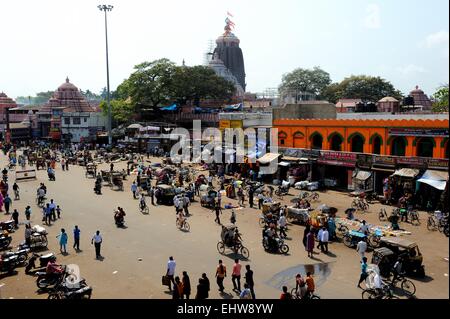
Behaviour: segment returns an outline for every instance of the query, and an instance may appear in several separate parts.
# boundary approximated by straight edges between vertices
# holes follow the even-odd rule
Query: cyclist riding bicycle
[[[184,212],[179,212],[181,213],[177,214],[177,224],[179,227],[183,227],[184,223],[185,223],[186,219],[183,213]]]
[[[141,210],[145,209],[147,205],[146,204],[145,198],[144,194],[141,194],[140,203],[140,208]]]

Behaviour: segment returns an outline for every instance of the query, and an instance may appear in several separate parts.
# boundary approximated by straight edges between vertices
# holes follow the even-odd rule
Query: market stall
[[[444,171],[431,170],[427,170],[416,182],[416,187],[415,192],[418,199],[418,205],[423,209],[431,210],[435,210],[440,199],[441,194],[445,190],[446,184],[448,180],[448,172]]]

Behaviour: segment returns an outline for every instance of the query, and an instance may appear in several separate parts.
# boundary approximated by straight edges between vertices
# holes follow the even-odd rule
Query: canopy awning
[[[354,178],[361,181],[365,181],[370,178],[370,177],[372,173],[368,171],[359,171]]]
[[[143,128],[143,126],[139,124],[135,123],[136,124],[132,124],[127,127],[129,129],[139,129]]]
[[[418,169],[402,168],[403,169],[396,170],[393,175],[393,176],[397,176],[410,178],[414,178],[418,175],[420,171]]]
[[[285,162],[283,161],[278,164],[280,166],[286,167],[290,166],[290,163],[289,162]]]
[[[448,179],[448,172],[442,171],[431,170],[427,170],[421,177],[417,182],[419,182],[427,184],[439,190],[440,190],[444,191],[445,189],[446,183]]]
[[[262,156],[262,157],[258,159],[258,162],[261,164],[268,164],[277,159],[281,156],[281,154],[275,153],[266,153],[266,154]]]

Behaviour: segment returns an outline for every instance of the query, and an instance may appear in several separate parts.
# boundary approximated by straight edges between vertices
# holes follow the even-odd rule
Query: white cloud
[[[409,64],[409,65],[398,67],[396,70],[400,73],[405,76],[409,76],[415,74],[427,73],[427,70],[424,68],[423,67],[412,64]]]
[[[449,42],[449,32],[444,30],[441,30],[441,31],[431,34],[427,36],[425,42],[425,46],[428,48],[432,48],[437,46],[446,45],[448,48]]]
[[[366,28],[373,29],[379,29],[381,26],[381,17],[380,10],[381,12],[379,5],[375,4],[371,4],[367,5],[366,10],[367,14],[364,20],[364,25]]]

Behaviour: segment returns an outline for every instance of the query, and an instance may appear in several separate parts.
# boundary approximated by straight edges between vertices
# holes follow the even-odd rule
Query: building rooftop
[[[354,119],[365,120],[363,119],[372,120],[397,120],[401,119],[410,120],[448,120],[449,116],[449,113],[402,113],[398,114],[384,113],[337,113],[337,119],[350,119],[348,120]]]

